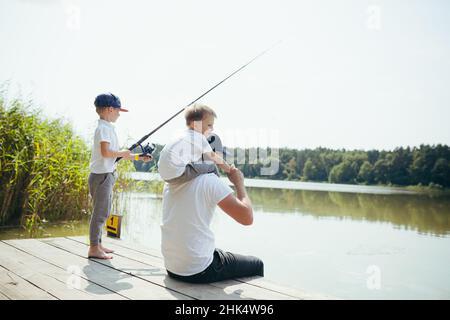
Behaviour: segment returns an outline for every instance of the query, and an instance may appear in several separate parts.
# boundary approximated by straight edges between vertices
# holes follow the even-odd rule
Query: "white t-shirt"
[[[95,173],[105,173],[114,172],[116,166],[115,162],[116,158],[106,158],[102,156],[101,151],[101,147],[100,142],[110,142],[109,149],[112,151],[119,151],[119,145],[117,135],[114,126],[109,122],[102,119],[98,119],[98,125],[95,131],[94,138],[94,143],[92,149],[90,164],[90,172]]]
[[[163,194],[163,214],[161,228],[161,247],[166,269],[178,275],[187,276],[198,273],[207,268],[212,261],[215,247],[215,238],[213,233],[210,229],[210,224],[217,204],[234,191],[214,174],[210,173],[201,175],[185,184],[177,185],[165,184]]]
[[[158,170],[162,179],[167,180],[181,176],[184,172],[187,164],[190,163],[200,161],[202,158],[202,154],[213,151],[204,135],[196,131],[189,129],[184,131],[182,136],[167,144],[160,153],[158,164]]]

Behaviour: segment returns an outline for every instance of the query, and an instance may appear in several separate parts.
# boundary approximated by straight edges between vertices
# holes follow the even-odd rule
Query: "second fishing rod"
[[[154,150],[154,146],[149,144],[142,146],[142,143],[161,128],[181,113],[187,108],[192,105],[213,90],[220,85],[243,69],[277,45],[280,43],[278,42],[266,49],[253,58],[242,66],[230,74],[225,78],[213,86],[194,100],[177,112],[172,116],[154,129],[149,133],[144,136],[130,147],[127,149],[131,151],[139,147],[140,147],[141,151],[141,155],[145,156],[145,155],[149,156]],[[116,158],[116,162],[120,161],[121,157]]]

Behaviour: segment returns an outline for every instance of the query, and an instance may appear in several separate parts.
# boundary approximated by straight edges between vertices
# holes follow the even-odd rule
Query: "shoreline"
[[[338,184],[323,182],[311,182],[279,180],[263,179],[245,178],[244,183],[246,187],[253,188],[283,189],[294,190],[318,191],[329,192],[337,192],[354,193],[371,194],[388,195],[392,194],[415,195],[450,195],[450,190],[446,189],[435,189],[425,186],[400,186],[368,185],[346,184]],[[159,175],[160,174],[148,172],[129,172],[126,176],[134,180],[153,181],[162,181]],[[226,177],[222,176],[220,179],[229,185],[232,185]]]

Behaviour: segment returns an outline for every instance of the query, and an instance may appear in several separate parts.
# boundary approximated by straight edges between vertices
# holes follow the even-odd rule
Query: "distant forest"
[[[278,158],[270,154],[270,150],[265,150],[268,154],[268,161],[279,161],[278,170],[272,175],[261,175],[261,168],[268,167],[270,163],[249,163],[249,155],[261,154],[265,149],[256,148],[252,149],[234,149],[235,159],[234,163],[243,173],[245,177],[250,178],[323,182],[351,184],[413,186],[450,187],[450,146],[438,144],[439,145],[421,145],[417,147],[397,148],[391,151],[384,151],[372,150],[368,151],[352,150],[335,150],[324,148],[298,150],[286,148],[278,149]],[[163,146],[157,145],[154,154],[155,161],[147,163],[135,162],[136,171],[157,171],[156,164],[159,158],[159,153]],[[241,155],[240,159],[235,155]],[[242,159],[244,155],[246,162]]]

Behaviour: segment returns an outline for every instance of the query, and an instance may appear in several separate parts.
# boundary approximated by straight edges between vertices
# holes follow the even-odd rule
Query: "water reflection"
[[[282,214],[295,212],[320,217],[330,217],[342,219],[362,220],[372,222],[387,222],[404,229],[418,231],[419,233],[430,234],[437,236],[445,236],[450,234],[450,197],[446,196],[416,195],[379,195],[333,192],[322,192],[316,191],[249,188],[248,192],[256,209],[263,212],[273,212]]]
[[[295,213],[312,216],[318,218],[335,218],[341,220],[349,219],[360,221],[390,223],[401,229],[417,231],[418,233],[436,236],[450,236],[450,196],[445,196],[392,194],[388,195],[318,191],[259,188],[248,188],[248,192],[252,200],[255,210],[263,213],[286,214]],[[148,233],[149,224],[159,229],[162,207],[162,198],[158,195],[139,193],[121,193],[114,196],[112,213],[123,215],[124,219],[125,233],[128,226],[133,225],[133,238],[138,238]],[[88,234],[89,220],[45,225],[35,237],[52,237],[71,236]],[[22,228],[1,228],[0,233],[0,239],[29,238],[29,233]]]
[[[450,197],[423,195],[382,195],[278,189],[248,188],[255,208],[256,223],[249,228],[240,226],[224,214],[216,214],[212,224],[218,246],[233,251],[255,255],[262,258],[266,266],[266,276],[270,281],[311,293],[318,293],[342,298],[357,299],[444,299],[450,298],[449,271]],[[162,200],[160,196],[141,193],[116,193],[112,213],[123,215],[121,239],[134,244],[148,253],[160,247],[160,227],[162,212]],[[46,226],[42,236],[88,235],[89,221],[61,226]],[[380,291],[367,288],[368,268],[372,266],[378,266],[382,273],[382,285]],[[18,238],[17,230],[0,230],[0,239]],[[131,272],[149,276],[159,273],[157,269],[128,270]],[[121,290],[123,285],[118,277],[113,281]],[[406,232],[398,229],[407,229],[413,232]]]

